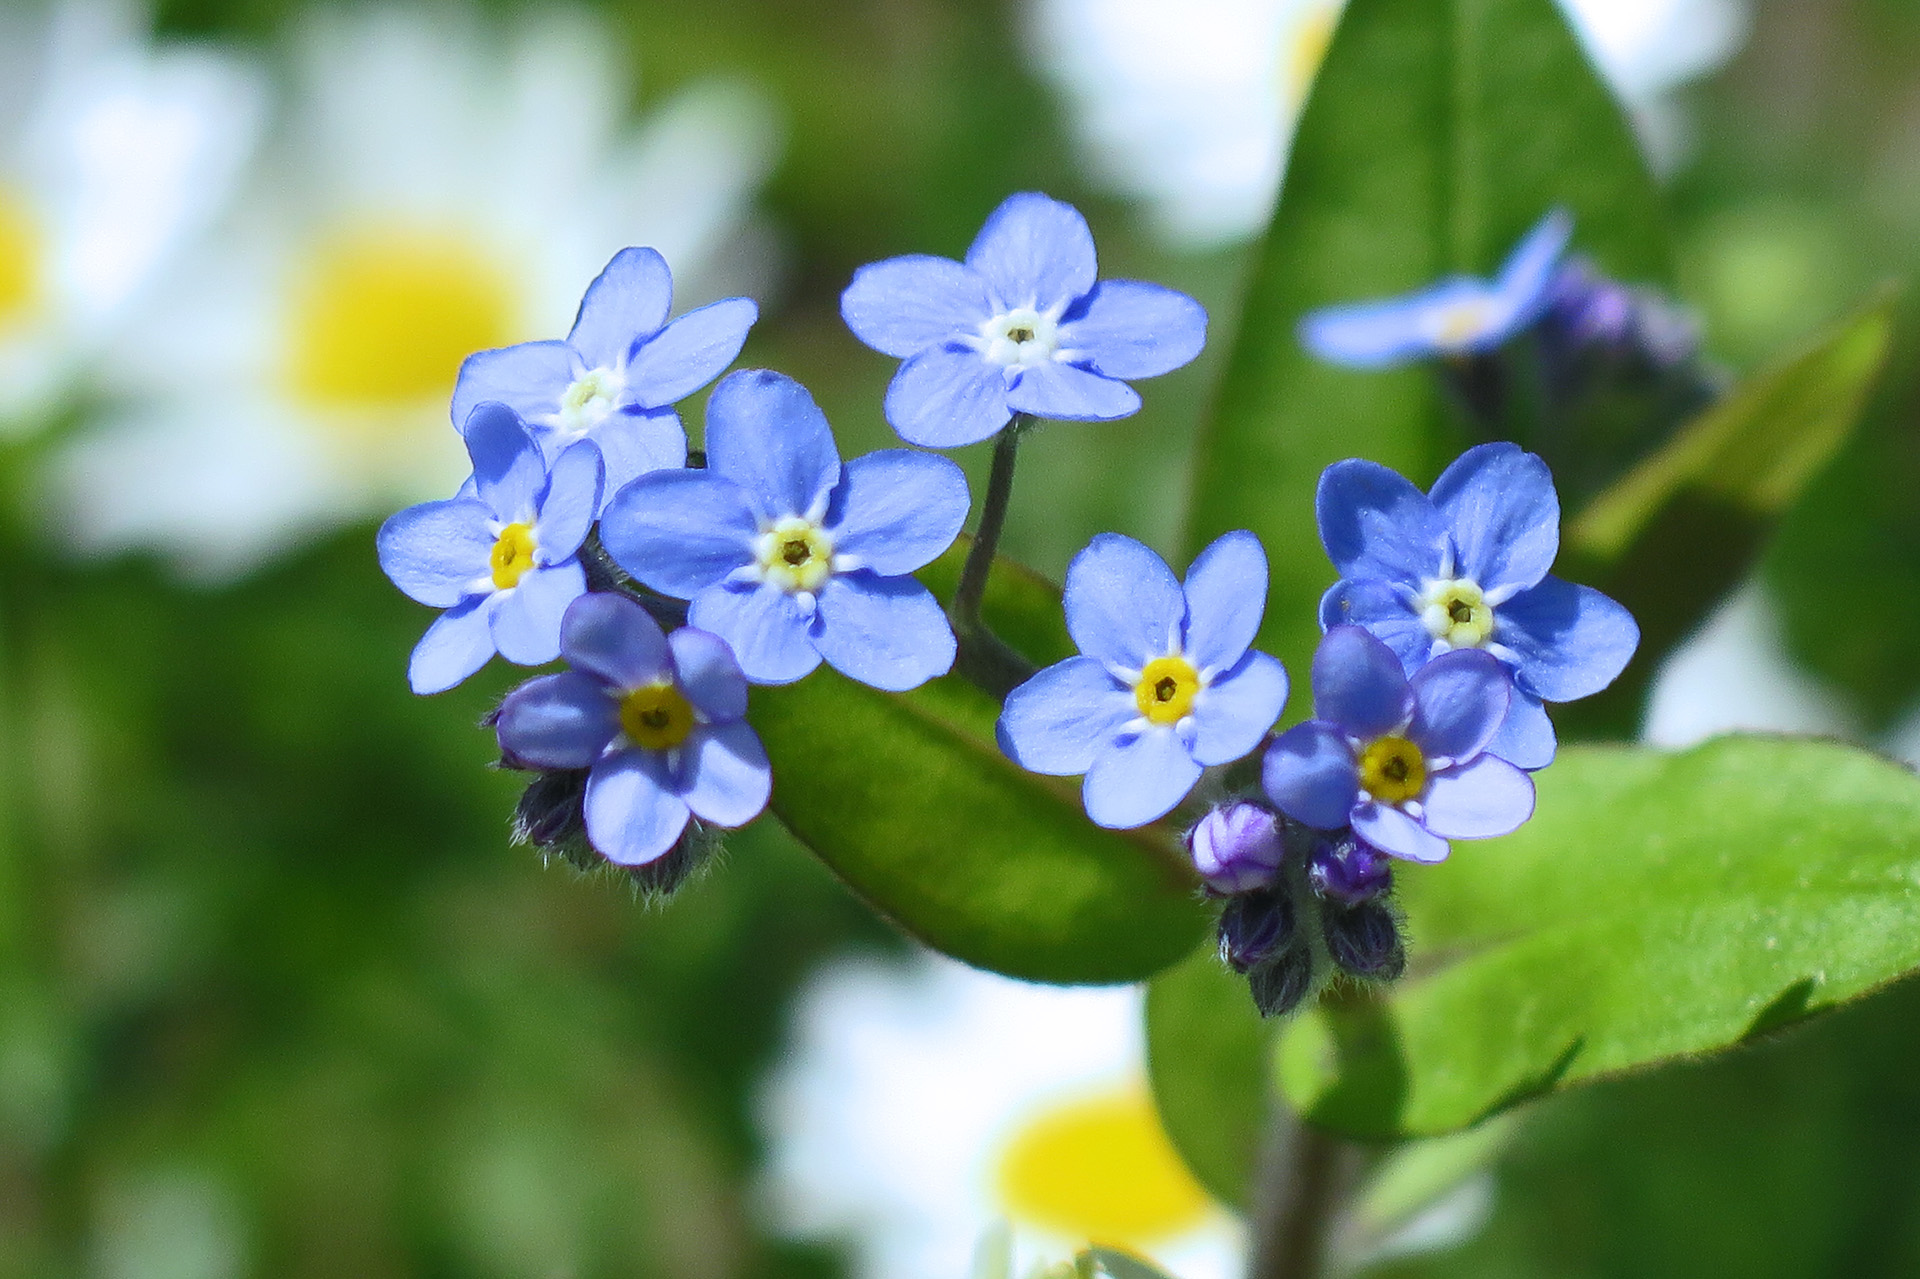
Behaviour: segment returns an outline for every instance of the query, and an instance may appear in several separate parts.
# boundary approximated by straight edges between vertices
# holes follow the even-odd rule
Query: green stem
[[[1298,1119],[1276,1101],[1261,1160],[1252,1213],[1253,1244],[1248,1279],[1319,1279],[1325,1269],[1331,1227],[1352,1170],[1352,1151],[1346,1142]]]
[[[981,616],[981,606],[1010,503],[1019,438],[1033,419],[1018,413],[996,439],[990,474],[979,521],[948,613],[959,645],[954,670],[1000,699],[1034,673],[1037,667],[994,635]]]

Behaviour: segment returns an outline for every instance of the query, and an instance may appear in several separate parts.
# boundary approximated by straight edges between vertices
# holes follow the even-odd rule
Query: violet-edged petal
[[[487,579],[490,569],[490,557],[496,538],[489,528],[489,511],[478,499],[456,499],[424,503],[397,512],[383,523],[376,538],[380,565],[395,586],[412,599],[437,608],[450,608],[475,590],[475,583]]]
[[[1001,308],[1031,307],[1043,311],[1078,299],[1094,287],[1098,271],[1094,240],[1085,219],[1073,207],[1039,193],[1027,192],[1010,195],[989,217],[967,252],[965,263],[985,277]]]
[[[562,396],[574,378],[573,355],[565,341],[552,340],[532,342],[477,352],[463,361],[452,397],[451,418],[457,429],[463,425],[475,407],[487,401],[503,402],[533,423],[557,414]]]
[[[1235,530],[1222,536],[1203,549],[1190,565],[1183,586],[1188,611],[1184,645],[1185,654],[1200,670],[1225,670],[1238,664],[1254,641],[1264,613],[1268,589],[1268,565],[1264,549],[1257,536],[1246,530]]]
[[[543,769],[588,769],[620,731],[619,706],[603,683],[577,670],[535,678],[513,690],[501,704],[495,727],[501,750],[513,761]]]
[[[743,721],[737,720],[723,724],[696,728],[683,747],[685,755],[680,782],[682,797],[695,816],[722,827],[741,827],[763,812],[771,793],[771,768],[763,747],[753,729]]]
[[[908,358],[897,370],[887,389],[883,406],[886,419],[903,441],[929,448],[953,448],[987,439],[1004,427],[1011,417],[1004,370],[987,362],[976,350],[957,346],[935,346]]]
[[[462,431],[472,461],[475,492],[496,519],[503,523],[531,523],[537,511],[539,498],[545,487],[548,472],[541,452],[517,413],[508,406],[496,401],[479,404],[467,418]]]
[[[518,665],[542,665],[559,657],[562,619],[569,605],[587,592],[584,569],[576,558],[553,565],[536,567],[524,573],[514,588],[500,592],[491,625],[493,643],[503,658]]]
[[[1351,459],[1329,466],[1318,481],[1315,506],[1321,541],[1341,578],[1376,579],[1416,584],[1439,575],[1448,538],[1447,525],[1428,497],[1397,472],[1368,460]]]
[[[1425,863],[1437,863],[1445,860],[1449,852],[1448,841],[1432,833],[1400,809],[1374,801],[1355,806],[1352,815],[1352,825],[1356,835],[1380,851],[1397,858]]]
[[[711,722],[718,723],[741,719],[746,715],[748,703],[747,683],[731,648],[717,635],[692,627],[680,627],[668,637],[679,686],[698,711]]]
[[[1186,617],[1186,597],[1165,562],[1146,545],[1119,533],[1101,533],[1076,555],[1068,567],[1062,602],[1068,629],[1081,652],[1115,667],[1138,673],[1152,659],[1168,654],[1183,634]]]
[[[409,682],[413,693],[426,695],[452,688],[480,669],[496,652],[491,634],[491,617],[499,599],[497,593],[470,597],[443,613],[428,629],[412,652],[409,667]]]
[[[676,470],[685,466],[687,455],[686,437],[678,414],[672,408],[627,410],[610,415],[590,436],[602,452],[606,473],[603,488],[603,504],[628,483],[644,474],[662,470]]]
[[[1153,726],[1098,753],[1088,771],[1082,788],[1083,802],[1089,818],[1102,827],[1120,829],[1138,827],[1165,815],[1184,799],[1198,781],[1203,770],[1191,756],[1173,726]]]
[[[1042,669],[1008,694],[996,727],[996,739],[1005,755],[1029,771],[1049,775],[1085,774],[1095,759],[1139,713],[1133,693],[1116,682],[1097,659],[1078,655]]]
[[[1198,693],[1193,704],[1194,735],[1190,751],[1197,762],[1207,766],[1229,763],[1246,755],[1256,748],[1278,718],[1287,698],[1289,681],[1281,662],[1265,653],[1247,652],[1237,667]]]
[[[1530,772],[1545,767],[1552,763],[1558,748],[1555,731],[1541,699],[1516,686],[1511,700],[1508,714],[1500,729],[1485,751]]]
[[[755,684],[782,684],[794,682],[814,670],[822,659],[808,632],[808,624],[791,595],[770,586],[737,585],[712,587],[696,595],[689,607],[689,625],[716,634],[731,647],[746,678]]]
[[[1544,461],[1510,443],[1492,443],[1469,448],[1445,470],[1431,490],[1431,500],[1449,527],[1458,553],[1454,576],[1472,579],[1483,591],[1530,588],[1549,572],[1558,550],[1560,509],[1552,478]]]
[[[1431,657],[1435,638],[1407,601],[1405,588],[1380,579],[1340,580],[1322,596],[1319,613],[1323,631],[1342,625],[1357,625],[1393,650],[1407,671],[1416,670]]]
[[[1262,760],[1262,785],[1271,801],[1286,814],[1313,828],[1331,831],[1347,825],[1359,791],[1358,772],[1350,745],[1337,727],[1317,719],[1293,726],[1271,744]]]
[[[792,378],[767,370],[737,370],[722,380],[709,398],[706,419],[706,449],[709,469],[741,486],[763,516],[769,519],[806,515],[840,478],[841,462],[826,418],[805,388]]]
[[[953,543],[969,513],[970,497],[964,472],[947,458],[906,450],[882,450],[848,462],[828,517],[836,555],[854,556],[860,564],[886,577],[914,572],[944,553]]]
[[[1495,736],[1507,715],[1512,694],[1512,680],[1508,671],[1495,657],[1481,649],[1460,649],[1441,654],[1415,673],[1410,682],[1416,707],[1408,735],[1426,756],[1462,761],[1476,757]]]
[[[1075,352],[1075,361],[1108,378],[1133,379],[1160,376],[1192,361],[1205,345],[1207,322],[1206,310],[1189,295],[1155,284],[1131,280],[1102,280],[1059,328],[1058,339],[1060,347]]]
[[[984,277],[970,267],[951,259],[927,255],[906,255],[859,267],[841,298],[841,315],[857,339],[888,356],[904,359],[959,336],[973,336],[994,313]]]
[[[1528,773],[1494,755],[1482,755],[1468,763],[1433,775],[1422,798],[1424,824],[1432,834],[1448,839],[1497,837],[1511,832],[1531,818],[1535,800],[1534,784]]]
[[[1331,306],[1308,313],[1300,322],[1297,334],[1303,346],[1318,359],[1338,366],[1374,371],[1431,355],[1431,301],[1422,293],[1408,297],[1372,302]]]
[[[565,449],[553,463],[536,526],[537,547],[541,562],[551,564],[570,558],[578,551],[600,509],[604,471],[601,453],[591,440],[579,440]]]
[[[884,577],[865,571],[834,575],[823,585],[818,598],[818,616],[812,642],[826,662],[846,676],[885,691],[906,691],[950,670],[956,653],[955,637],[943,611],[928,589],[910,576]]]
[[[1601,691],[1621,673],[1638,646],[1638,624],[1624,607],[1597,590],[1548,575],[1538,586],[1520,593],[1496,609],[1492,641],[1512,651],[1517,663],[1517,683],[1547,701],[1571,701]]]
[[[671,405],[718,377],[736,358],[758,316],[758,305],[749,298],[731,298],[718,301],[679,317],[641,345],[635,353],[628,370],[628,389],[634,403],[646,409]]]
[[[754,561],[752,544],[757,535],[756,512],[748,495],[739,485],[708,470],[663,470],[644,475],[623,487],[606,506],[599,528],[604,547],[620,567],[650,588],[677,598],[688,599]]]
[[[1391,733],[1408,721],[1414,710],[1413,693],[1398,657],[1388,647],[1356,626],[1339,626],[1327,632],[1314,654],[1311,677],[1315,700],[1315,718],[1332,723],[1351,736],[1365,740]]]
[[[568,606],[561,624],[561,652],[573,667],[618,690],[628,690],[659,682],[672,674],[668,642],[657,623],[642,605],[620,594],[597,592],[580,596]]]
[[[635,343],[659,331],[671,309],[672,287],[671,273],[663,257],[652,248],[631,247],[620,250],[586,290],[567,342],[590,367],[618,368],[625,364]]]
[[[672,791],[664,755],[654,752],[628,748],[603,758],[591,769],[585,795],[584,810],[589,842],[601,854],[619,865],[646,865],[671,850],[688,822],[689,806]]]
[[[1572,218],[1564,209],[1554,209],[1534,226],[1509,255],[1494,284],[1495,292],[1512,315],[1511,324],[1517,327],[1531,321],[1544,306],[1550,285],[1564,255],[1573,231]]]
[[[1141,408],[1140,396],[1128,384],[1076,366],[1055,361],[1024,369],[1006,393],[1009,408],[1040,418],[1060,420],[1108,421],[1130,416]]]

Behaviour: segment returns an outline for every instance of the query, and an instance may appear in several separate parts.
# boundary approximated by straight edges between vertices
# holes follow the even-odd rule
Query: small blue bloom
[[[1288,676],[1277,659],[1250,649],[1264,612],[1269,570],[1258,538],[1244,530],[1225,534],[1195,558],[1183,586],[1154,551],[1122,534],[1100,534],[1074,558],[1067,575],[1064,602],[1068,630],[1082,653],[1041,671],[1009,694],[997,727],[1002,751],[1029,771],[1052,775],[1085,774],[1082,799],[1092,821],[1109,828],[1132,828],[1160,818],[1187,796],[1205,767],[1233,762],[1255,749],[1279,716],[1288,692]]]
[[[644,472],[685,465],[686,438],[673,404],[716,378],[736,358],[758,313],[756,304],[746,297],[721,300],[667,323],[672,299],[672,280],[666,261],[652,248],[622,249],[587,289],[568,339],[530,342],[476,353],[463,363],[451,406],[456,425],[481,401],[502,401],[519,411],[551,459],[575,440],[591,439],[601,448],[607,471],[605,497]]]
[[[1493,837],[1519,828],[1532,814],[1535,790],[1528,773],[1485,751],[1506,716],[1511,681],[1493,657],[1478,650],[1453,651],[1429,662],[1409,681],[1393,651],[1358,627],[1340,625],[1327,633],[1315,654],[1312,673],[1316,718],[1291,728],[1272,743],[1263,761],[1263,783],[1270,798],[1283,812],[1316,829],[1334,831],[1347,826],[1368,845],[1392,856],[1425,863],[1445,860],[1451,839]]]
[[[564,615],[559,649],[573,669],[533,679],[510,693],[500,708],[496,729],[502,753],[515,764],[554,770],[590,770],[583,803],[588,842],[611,861],[628,867],[650,863],[674,847],[691,816],[724,828],[745,825],[763,810],[770,795],[771,771],[764,749],[745,718],[748,686],[730,650],[719,637],[690,627],[665,635],[643,607],[620,595],[594,593],[577,598]]]
[[[1470,448],[1443,473],[1428,496],[1389,468],[1358,459],[1339,462],[1324,471],[1315,500],[1321,539],[1341,578],[1323,597],[1320,612],[1323,629],[1349,623],[1360,625],[1394,650],[1409,673],[1452,648],[1483,648],[1511,669],[1515,686],[1512,714],[1490,750],[1522,768],[1537,769],[1551,762],[1557,744],[1542,701],[1570,701],[1598,692],[1619,676],[1638,645],[1639,629],[1627,610],[1601,592],[1548,575],[1559,545],[1559,505],[1551,474],[1542,459],[1508,442]]]
[[[576,556],[598,509],[603,485],[603,460],[592,441],[578,441],[560,453],[548,472],[541,450],[511,407],[491,402],[477,406],[466,421],[464,435],[474,468],[467,495],[414,506],[389,517],[378,533],[379,563],[396,586],[418,602],[447,610],[430,627],[411,655],[410,680],[414,692],[425,695],[451,688],[479,669],[495,652],[521,666],[551,662],[559,652],[561,618],[568,605],[587,590],[584,571]]]
[[[1113,420],[1136,413],[1141,401],[1126,381],[1163,374],[1190,362],[1205,344],[1206,312],[1192,297],[1151,283],[1126,280],[1097,281],[1096,254],[1090,229],[1074,207],[1033,192],[1010,196],[991,215],[961,262],[925,254],[899,257],[861,267],[841,298],[842,317],[861,342],[903,361],[885,396],[885,417],[904,440],[940,449],[972,443],[994,436],[1017,412],[1048,419]]]
[[[1562,210],[1549,213],[1518,245],[1493,281],[1457,275],[1407,295],[1377,301],[1328,307],[1308,314],[1300,324],[1301,341],[1314,355],[1328,362],[1363,369],[1381,368],[1425,358],[1462,356],[1492,350],[1537,318],[1548,302],[1549,289],[1572,232],[1571,218]]]
[[[825,661],[850,678],[890,691],[910,689],[950,669],[956,650],[954,635],[937,601],[912,575],[951,546],[969,511],[965,474],[945,458],[903,450],[878,451],[842,465],[826,419],[800,383],[771,371],[741,370],[722,380],[709,399],[706,420],[707,468],[654,471],[626,486],[607,506],[601,530],[605,546],[622,568],[652,589],[690,601],[689,624],[717,633],[732,646],[748,679],[764,684],[792,683]]]

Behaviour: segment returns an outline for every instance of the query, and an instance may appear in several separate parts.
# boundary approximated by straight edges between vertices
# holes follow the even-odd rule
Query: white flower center
[[[760,579],[790,593],[816,593],[835,570],[833,543],[827,532],[814,521],[804,517],[790,516],[773,522],[755,541],[754,548]]]
[[[1475,581],[1462,578],[1429,580],[1415,605],[1423,623],[1435,640],[1449,648],[1476,648],[1486,646],[1494,630],[1495,616],[1493,604]]]
[[[1053,361],[1059,349],[1057,316],[1051,312],[1039,312],[1030,307],[1018,307],[985,321],[980,328],[981,350],[987,361],[1012,369],[1026,369]]]
[[[625,374],[603,367],[598,367],[588,371],[568,386],[561,398],[558,424],[560,431],[570,438],[584,436],[614,412],[626,387]]]

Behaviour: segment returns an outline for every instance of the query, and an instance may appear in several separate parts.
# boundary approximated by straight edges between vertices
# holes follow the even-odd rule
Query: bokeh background
[[[223,0],[122,3],[0,3],[0,1209],[0,1275],[134,1279],[965,1275],[972,1238],[1000,1216],[1044,1234],[1119,1203],[1186,1279],[1232,1274],[1240,1237],[1144,1132],[1134,992],[1039,993],[918,957],[768,819],[731,840],[724,861],[663,906],[508,844],[515,789],[476,723],[516,676],[497,665],[451,695],[412,699],[404,659],[429,617],[379,576],[371,536],[384,513],[458,482],[462,458],[444,410],[458,358],[473,348],[563,333],[581,288],[621,244],[656,244],[675,266],[681,308],[744,292],[763,308],[742,362],[785,370],[814,390],[850,455],[891,441],[878,407],[891,366],[844,331],[836,300],[856,265],[903,251],[957,254],[1005,193],[1041,188],[1088,213],[1107,275],[1150,277],[1194,293],[1215,316],[1210,355],[1149,387],[1137,419],[1042,430],[1025,450],[1007,548],[1053,575],[1094,530],[1120,529],[1173,554],[1189,452],[1296,106],[1336,15],[1330,0],[723,0],[408,8]],[[1391,1276],[1872,1276],[1920,1273],[1920,991],[1902,985],[1767,1045],[1602,1086],[1527,1109],[1487,1167],[1441,1192],[1406,1228],[1347,1250],[1353,1267]],[[1920,8],[1902,0],[1582,0],[1575,15],[1667,180],[1686,290],[1717,360],[1744,371],[1920,256]],[[1863,432],[1786,520],[1763,565],[1662,678],[1646,732],[1671,745],[1737,726],[1837,733],[1920,757],[1920,329],[1909,323]],[[1047,1162],[1069,1120],[1117,1135],[1093,1168]],[[1086,1177],[1081,1200],[1039,1189]]]

